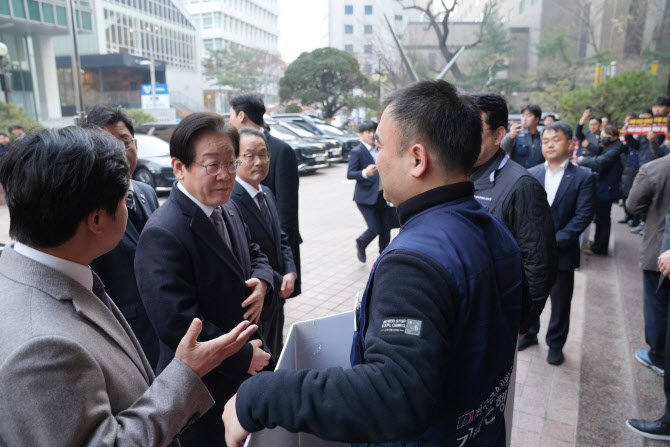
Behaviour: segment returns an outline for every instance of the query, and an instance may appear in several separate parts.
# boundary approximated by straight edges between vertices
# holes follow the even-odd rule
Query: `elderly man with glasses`
[[[203,325],[200,341],[213,339],[235,327],[242,320],[259,321],[263,305],[273,298],[273,273],[266,257],[251,239],[249,231],[237,206],[229,200],[235,184],[235,174],[240,166],[238,132],[215,113],[194,113],[182,120],[173,133],[170,144],[173,167],[177,180],[168,199],[149,219],[140,238],[135,259],[135,270],[141,297],[160,341],[160,353],[157,372],[161,372],[174,356],[177,345],[194,317],[201,318]],[[180,439],[183,446],[225,445],[223,425],[220,416],[224,405],[244,380],[267,367],[272,356],[264,349],[262,337],[249,341],[237,354],[228,358],[202,379],[216,402],[213,408],[183,432]]]

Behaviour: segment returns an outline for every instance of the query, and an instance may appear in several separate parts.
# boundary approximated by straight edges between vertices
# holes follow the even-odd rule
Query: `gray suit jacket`
[[[661,247],[665,225],[665,217],[670,205],[670,156],[666,156],[645,164],[641,167],[636,176],[625,205],[626,210],[631,214],[647,213],[640,251],[640,265],[643,270],[658,271],[657,260]]]
[[[155,379],[137,340],[117,307],[112,303],[113,313],[91,292],[69,277],[17,253],[8,245],[0,258],[0,446],[164,446],[170,444],[183,428],[206,411],[214,403],[203,383],[189,367],[176,359]]]

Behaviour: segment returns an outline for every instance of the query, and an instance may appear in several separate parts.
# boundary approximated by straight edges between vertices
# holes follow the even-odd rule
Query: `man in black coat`
[[[149,217],[159,206],[155,191],[148,185],[131,179],[127,202],[128,216],[125,233],[116,248],[91,262],[92,269],[98,274],[105,285],[106,290],[128,322],[139,342],[153,370],[156,370],[159,353],[159,340],[150,321],[138,290],[134,267],[134,259],[141,232]],[[126,157],[129,163],[131,176],[137,163],[137,142],[134,138],[134,126],[123,109],[100,105],[94,107],[89,113],[84,123],[86,125],[94,125],[105,129],[124,144]]]
[[[550,294],[552,311],[546,339],[549,350],[547,362],[553,365],[560,365],[564,360],[562,349],[567,339],[569,328],[571,303],[574,285],[574,269],[579,267],[580,261],[579,237],[588,226],[593,218],[593,211],[595,188],[595,177],[584,169],[580,169],[570,163],[570,151],[572,132],[570,125],[564,122],[557,122],[551,124],[544,129],[542,137],[543,144],[542,149],[546,162],[529,169],[530,174],[537,179],[546,191],[554,222],[558,252],[558,275]],[[539,328],[539,319],[535,326]]]
[[[475,198],[487,208],[489,212],[502,220],[513,235],[521,250],[525,284],[524,317],[521,322],[520,333],[526,335],[519,342],[519,350],[523,350],[532,345],[537,344],[537,328],[534,323],[539,318],[556,278],[557,254],[554,225],[550,208],[546,198],[546,193],[538,181],[534,178],[521,166],[510,159],[500,147],[501,142],[505,136],[508,119],[508,110],[506,102],[500,95],[488,93],[473,94],[474,99],[482,114],[483,123],[481,152],[469,177],[475,186]]]
[[[366,262],[365,248],[379,235],[379,253],[381,254],[388,245],[390,241],[391,219],[390,210],[383,195],[383,187],[377,171],[376,160],[379,152],[375,145],[375,132],[378,124],[369,120],[360,125],[359,132],[361,143],[350,152],[348,164],[347,178],[356,180],[356,184],[353,198],[367,225],[366,230],[356,239],[357,257],[360,262]]]
[[[274,197],[269,188],[260,184],[268,173],[270,157],[264,132],[248,127],[242,127],[240,131],[240,157],[242,163],[236,175],[236,181],[231,198],[238,207],[249,230],[252,240],[259,245],[262,251],[268,258],[274,277],[274,294],[269,305],[265,306],[261,314],[260,323],[260,331],[275,359],[279,358],[283,345],[284,305],[285,299],[292,295],[297,276],[290,246],[286,235],[281,228],[281,224]]]
[[[301,278],[300,245],[303,241],[299,231],[299,177],[297,160],[294,150],[285,142],[271,135],[268,131],[264,131],[269,146],[270,164],[268,173],[262,184],[270,189],[275,196],[282,229],[288,238],[296,268],[297,278],[291,298],[301,294]],[[243,93],[231,99],[230,118],[230,124],[237,128],[248,127],[263,130],[263,117],[266,111],[263,101],[258,95]]]
[[[212,113],[194,113],[183,119],[173,133],[170,145],[173,167],[177,179],[168,199],[149,219],[140,238],[135,259],[135,268],[140,294],[160,340],[160,354],[157,371],[161,372],[174,356],[178,342],[196,315],[202,322],[201,341],[213,339],[228,331],[243,320],[258,321],[266,298],[272,298],[273,274],[266,257],[251,239],[237,206],[229,201],[235,182],[235,173],[239,165],[239,135],[235,128],[226,124],[220,115]],[[216,402],[213,408],[181,434],[182,446],[224,446],[224,428],[219,416],[227,399],[233,395],[242,382],[268,365],[271,356],[262,349],[262,340],[257,338],[245,344],[239,352],[227,359],[202,379]]]

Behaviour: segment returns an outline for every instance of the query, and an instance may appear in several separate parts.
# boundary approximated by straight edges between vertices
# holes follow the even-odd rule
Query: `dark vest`
[[[443,405],[430,428],[415,440],[390,443],[380,445],[398,447],[408,445],[419,447],[458,446],[505,446],[505,432],[504,413],[520,319],[522,286],[520,252],[511,234],[500,221],[491,217],[473,198],[465,198],[433,207],[410,218],[403,226],[399,234],[376,261],[366,287],[357,316],[357,330],[354,334],[351,355],[352,366],[364,363],[365,338],[369,289],[379,261],[393,250],[408,250],[426,256],[442,267],[452,283],[452,293],[458,306],[455,327],[448,328],[453,340],[453,347],[445,360],[451,367],[444,378],[446,384],[442,398]]]
[[[531,139],[528,134],[518,134],[514,141],[515,146],[510,158],[523,167],[527,169],[545,161],[542,152],[542,147],[541,138],[538,139],[534,146]]]
[[[527,170],[518,164],[510,161],[509,157],[501,150],[495,157],[493,162],[487,170],[478,180],[474,182],[475,192],[475,199],[485,206],[490,213],[504,221],[503,216],[503,204],[507,196],[520,177],[525,175],[530,176]]]

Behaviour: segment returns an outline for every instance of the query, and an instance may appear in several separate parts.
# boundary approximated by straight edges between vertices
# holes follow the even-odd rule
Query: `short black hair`
[[[528,111],[538,118],[541,118],[542,112],[541,107],[535,104],[528,104],[528,105],[524,107],[521,111],[522,115],[525,111]]]
[[[598,121],[601,125],[602,123],[602,119],[599,117],[594,116],[589,119],[589,123],[591,120],[595,120]]]
[[[24,130],[24,127],[20,124],[16,123],[18,124],[15,124],[11,125],[9,129],[10,131],[16,129]]]
[[[244,136],[245,134],[255,136],[262,139],[265,144],[267,150],[269,150],[269,144],[266,136],[264,132],[260,130],[250,127],[242,127],[241,129],[240,127],[239,131],[240,141],[243,134]]]
[[[243,93],[232,98],[230,102],[231,106],[237,114],[243,111],[252,122],[258,126],[262,126],[264,121],[263,117],[266,111],[266,108],[260,96],[250,93]]]
[[[639,113],[640,114],[648,114],[653,115],[653,112],[651,108],[642,108]]]
[[[546,114],[544,118],[546,119],[547,118],[551,118],[555,120],[556,121],[557,121],[557,117],[553,114]]]
[[[197,112],[189,115],[183,119],[181,121],[174,130],[170,142],[170,153],[171,157],[177,158],[188,168],[193,163],[194,155],[194,144],[199,137],[206,133],[213,132],[218,132],[226,135],[231,139],[236,157],[239,155],[239,133],[233,126],[225,122],[224,118],[219,114],[212,112]]]
[[[110,135],[94,130],[70,126],[64,128],[41,131],[18,140],[4,155],[0,164],[0,181],[4,188],[10,215],[10,236],[17,241],[38,248],[52,248],[63,244],[74,236],[80,224],[90,213],[103,210],[114,217],[120,201],[124,198],[129,186],[129,166],[122,143]]]
[[[414,83],[391,94],[385,101],[385,106],[390,108],[388,113],[395,120],[401,136],[398,148],[402,150],[415,143],[422,143],[436,158],[446,172],[469,173],[480,153],[482,124],[480,112],[471,96],[458,90],[452,83],[441,80],[427,80]]]
[[[115,124],[122,121],[128,129],[131,135],[134,136],[134,127],[132,121],[125,111],[121,108],[115,107],[108,105],[97,105],[91,109],[91,110],[85,119],[82,125],[94,125],[104,129],[106,126]]]
[[[568,123],[561,121],[556,121],[549,124],[544,128],[543,133],[549,130],[553,130],[557,132],[562,132],[567,140],[571,140],[573,136],[572,127]]]
[[[2,136],[9,137],[7,133],[1,132],[0,131],[0,136]]]
[[[492,131],[496,130],[500,127],[507,128],[508,122],[508,107],[504,98],[498,94],[492,93],[477,93],[472,95],[475,102],[480,111],[484,113],[485,122],[488,124]]]
[[[655,99],[652,105],[658,105],[663,106],[670,107],[670,96],[662,96],[655,98]]]
[[[378,126],[379,125],[375,121],[369,120],[360,124],[359,129],[359,133],[372,130],[375,133]]]

